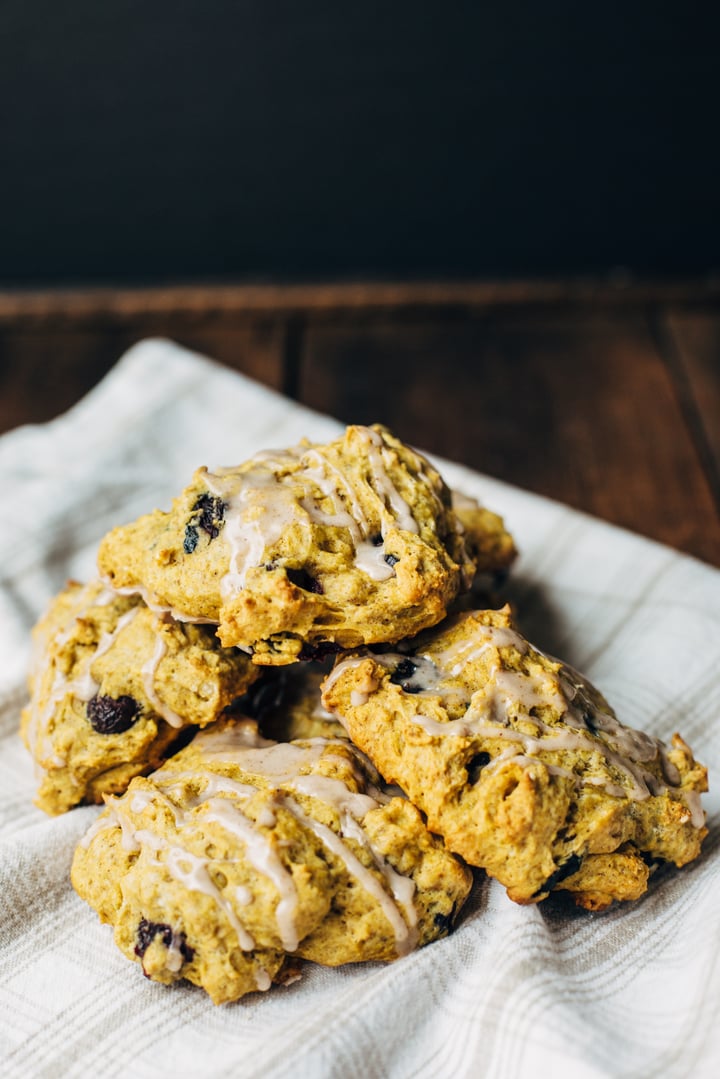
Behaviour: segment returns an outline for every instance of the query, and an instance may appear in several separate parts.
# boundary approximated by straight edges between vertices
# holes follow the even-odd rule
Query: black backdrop
[[[537,2],[300,3],[296,0],[3,0],[0,9],[0,284],[220,278],[283,279],[342,277],[560,275],[628,271],[639,275],[704,274],[720,270],[718,39],[710,4]]]

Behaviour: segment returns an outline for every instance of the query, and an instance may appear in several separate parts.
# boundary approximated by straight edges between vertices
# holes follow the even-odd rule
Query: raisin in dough
[[[476,570],[464,544],[463,528],[451,506],[451,494],[436,470],[422,457],[380,427],[351,426],[340,438],[326,445],[303,444],[288,450],[268,451],[235,468],[199,471],[169,513],[156,511],[106,535],[99,552],[100,573],[117,589],[141,592],[148,603],[184,618],[214,621],[223,644],[249,650],[257,664],[280,665],[367,643],[394,641],[441,621],[456,594],[468,587]]]
[[[257,676],[257,670],[241,652],[222,648],[209,626],[183,625],[151,612],[137,596],[127,597],[113,593],[98,582],[83,586],[73,581],[57,596],[34,630],[34,653],[30,683],[30,703],[22,713],[21,732],[41,778],[36,803],[51,815],[63,812],[81,802],[101,802],[103,793],[121,793],[133,777],[158,765],[184,727],[211,723]]]
[[[134,780],[123,797],[107,799],[107,808],[77,848],[71,877],[77,892],[114,928],[116,944],[128,958],[141,961],[146,976],[166,984],[184,978],[203,987],[217,1004],[284,980],[290,955],[292,970],[300,957],[331,966],[363,960],[392,960],[446,933],[471,889],[470,871],[428,832],[419,812],[403,798],[385,798],[372,783],[377,778],[349,743],[319,739],[279,744],[260,738],[255,722],[226,720],[202,732],[156,774]]]
[[[573,669],[538,652],[516,631],[507,610],[461,613],[394,652],[361,653],[342,659],[325,682],[324,705],[341,718],[351,738],[371,759],[387,781],[397,783],[426,815],[430,829],[444,837],[448,847],[501,881],[514,901],[535,902],[555,889],[568,890],[582,907],[601,910],[615,899],[637,899],[646,889],[651,866],[664,860],[681,866],[697,857],[706,832],[699,794],[707,789],[706,772],[677,734],[669,747],[650,735],[622,726],[601,694]]]

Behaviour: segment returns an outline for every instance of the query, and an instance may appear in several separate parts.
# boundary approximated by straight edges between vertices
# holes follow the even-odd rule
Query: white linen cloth
[[[701,860],[685,869],[661,874],[642,900],[598,915],[561,912],[550,904],[517,907],[494,881],[479,880],[455,934],[391,965],[365,964],[330,971],[307,963],[301,982],[216,1008],[201,990],[184,984],[169,988],[151,983],[115,949],[111,934],[69,886],[72,849],[99,811],[87,806],[52,820],[32,805],[34,770],[17,734],[30,627],[67,578],[93,576],[96,545],[107,529],[172,500],[198,465],[236,464],[260,449],[294,444],[303,435],[323,441],[341,426],[167,341],[152,340],[133,348],[99,386],[70,412],[45,426],[20,428],[0,439],[0,478],[3,510],[0,614],[0,1075],[14,1077],[292,1076],[436,1079],[440,1077],[676,1077],[720,1076],[720,815],[710,792],[710,830]],[[528,637],[591,675],[625,722],[667,739],[678,728],[716,779],[720,762],[720,573],[686,556],[462,468],[442,463],[446,481],[504,514],[522,552],[509,589]]]

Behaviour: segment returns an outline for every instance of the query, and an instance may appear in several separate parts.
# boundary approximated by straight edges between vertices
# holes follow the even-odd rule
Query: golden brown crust
[[[453,508],[463,527],[467,547],[479,574],[501,575],[507,572],[517,556],[517,549],[512,535],[507,531],[503,518],[466,495],[453,490],[452,495]]]

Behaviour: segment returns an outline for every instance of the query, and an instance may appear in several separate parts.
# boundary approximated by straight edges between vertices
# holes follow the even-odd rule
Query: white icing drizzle
[[[386,652],[372,655],[372,659],[380,665],[393,672],[403,663],[411,663],[413,667],[412,674],[401,680],[412,687],[410,691],[414,694],[425,695],[437,693],[443,676],[433,658],[429,655],[415,654],[411,656],[398,652]],[[375,684],[369,692],[377,688]],[[446,695],[449,690],[445,687]],[[368,677],[369,684],[372,677]]]
[[[527,653],[528,645],[519,634],[509,628],[477,624],[472,638],[458,641],[439,653],[434,654],[434,660],[439,667],[447,670],[450,677],[457,677],[466,665],[477,660],[491,648],[514,647],[523,655]]]
[[[185,962],[185,958],[182,952],[182,948],[183,940],[181,935],[172,932],[171,942],[167,949],[165,961],[165,966],[168,971],[172,973],[178,973]]]
[[[230,547],[230,568],[221,581],[220,591],[224,599],[231,597],[244,587],[248,570],[263,563],[263,554],[266,548],[277,542],[294,521],[299,520],[298,502],[294,488],[281,482],[269,463],[253,458],[253,468],[241,472],[231,469],[220,469],[215,472],[204,470],[204,479],[211,492],[222,499],[226,506],[223,533]]]
[[[103,578],[103,582],[116,594],[129,596],[138,595],[152,612],[160,616],[167,616],[180,623],[219,625],[218,621],[204,617],[195,617],[185,613],[176,608],[162,603],[157,595],[140,583],[127,586],[114,586],[108,578]]]
[[[475,693],[462,716],[442,722],[419,713],[411,721],[432,737],[460,736],[499,739],[512,745],[485,768],[498,767],[508,759],[535,761],[541,752],[580,751],[598,754],[625,779],[626,787],[604,777],[586,776],[555,765],[545,765],[551,774],[563,775],[580,785],[601,787],[610,795],[640,801],[669,792],[684,801],[694,828],[704,826],[705,818],[698,791],[683,790],[679,771],[669,758],[667,747],[657,738],[627,727],[592,701],[582,676],[565,664],[557,676],[545,671],[533,674],[501,668],[498,656],[489,671],[485,687]],[[467,664],[477,661],[490,649],[513,648],[522,655],[528,654],[529,644],[511,628],[476,625],[471,638],[458,641],[441,651],[415,655],[389,652],[348,658],[338,663],[323,684],[325,695],[340,677],[369,659],[393,671],[401,662],[409,660],[415,668],[406,680],[415,695],[440,697],[448,709],[464,694],[455,681]],[[362,707],[375,687],[369,684],[352,688],[350,698],[351,707]],[[538,707],[553,708],[562,718],[562,726],[546,724],[531,712]],[[665,782],[642,765],[659,760]],[[513,716],[533,724],[534,733],[511,725]],[[346,724],[340,713],[333,713],[341,723]]]
[[[155,853],[164,852],[167,869],[183,886],[210,896],[226,915],[243,950],[251,950],[255,943],[240,922],[234,908],[250,905],[254,896],[244,885],[234,888],[234,900],[224,896],[207,871],[211,859],[198,856],[181,845],[182,833],[203,822],[214,822],[242,841],[248,861],[275,886],[279,898],[275,913],[282,947],[290,953],[298,948],[296,918],[298,895],[291,872],[286,869],[269,838],[259,829],[274,827],[277,818],[272,806],[261,806],[255,822],[238,807],[263,788],[214,773],[191,770],[176,772],[167,767],[154,775],[155,788],[133,789],[120,798],[106,797],[107,813],[92,826],[80,844],[86,849],[99,832],[115,827],[121,828],[123,849],[131,852],[144,847]],[[323,755],[332,760],[328,747],[347,745],[341,740],[314,739],[304,744],[268,743],[259,737],[254,723],[226,730],[222,753],[225,760],[239,760],[246,771],[265,777],[275,797],[337,857],[380,906],[394,931],[398,955],[404,955],[417,944],[417,912],[413,902],[415,883],[395,871],[369,839],[359,820],[380,804],[373,796],[352,791],[340,779],[307,773]],[[177,841],[169,843],[149,826],[137,827],[130,814],[141,814],[158,799],[171,811],[178,834]],[[307,815],[286,792],[288,788],[297,794],[316,799],[335,808],[340,817],[341,835]],[[368,851],[387,885],[387,890],[342,840],[344,834]],[[173,792],[187,802],[188,808],[182,809],[163,792]],[[202,790],[189,797],[188,786],[202,786]],[[238,735],[233,745],[231,735]]]
[[[391,480],[385,464],[388,452],[383,440],[378,432],[366,427],[359,429],[360,436],[366,441],[368,457],[372,472],[375,488],[389,505],[392,510],[396,520],[398,528],[415,534],[419,534],[419,527],[407,503],[399,493]]]
[[[213,881],[208,871],[208,859],[197,856],[182,847],[168,847],[165,863],[171,875],[188,890],[197,891],[210,897],[225,914],[237,936],[240,947],[243,951],[252,951],[255,947],[255,941],[238,919],[233,908]]]
[[[293,799],[285,799],[286,808],[326,846],[328,850],[341,860],[346,869],[377,902],[394,931],[396,944],[396,950],[399,957],[408,954],[414,946],[413,934],[394,901],[382,885],[332,829],[308,816]]]
[[[244,843],[247,859],[256,870],[268,878],[276,889],[280,898],[275,913],[281,942],[285,951],[292,952],[297,949],[299,942],[295,921],[298,902],[298,893],[291,874],[282,863],[266,836],[259,832],[255,824],[227,799],[215,798],[208,802],[209,811],[206,820],[219,822],[225,830],[238,837]],[[273,815],[269,827],[276,823]]]
[[[490,774],[500,769],[509,763],[517,763],[530,766],[542,763],[543,767],[551,774],[565,777],[577,783],[579,776],[572,771],[561,766],[539,761],[537,757],[515,752],[512,746],[495,757],[483,770],[484,774]],[[625,789],[619,786],[614,786],[613,790],[619,796],[625,796]]]
[[[705,825],[706,815],[702,805],[700,792],[693,790],[682,791],[682,795],[690,815],[690,821],[695,828],[701,828]]]
[[[503,740],[521,747],[521,755],[512,749],[500,755],[493,764],[510,759],[537,760],[540,753],[560,751],[580,751],[599,754],[624,777],[627,788],[602,777],[588,777],[554,766],[545,765],[554,775],[567,774],[576,784],[602,787],[608,794],[637,801],[672,792],[686,803],[694,827],[702,827],[705,818],[697,792],[685,791],[679,786],[681,777],[661,741],[643,732],[626,727],[612,715],[595,704],[590,697],[583,678],[565,664],[557,678],[544,671],[533,674],[503,669],[496,661],[489,671],[486,686],[474,694],[464,716],[443,722],[424,715],[413,716],[413,722],[431,736],[464,736]],[[454,687],[444,680],[458,677],[465,665],[478,659],[491,647],[512,647],[522,654],[528,654],[528,645],[516,632],[504,627],[477,626],[472,638],[456,644],[431,657],[440,668],[437,680],[428,679],[428,687],[447,701],[454,695]],[[562,718],[562,726],[547,724],[531,713],[537,707],[552,707]],[[642,766],[659,759],[666,783]],[[518,729],[510,723],[513,716],[533,724],[534,733]],[[390,656],[388,666],[400,657]],[[385,657],[375,655],[374,659],[381,663]],[[410,657],[415,664],[420,657]]]
[[[351,692],[351,705],[355,707],[362,706],[366,704],[370,696],[378,687],[378,680],[369,673],[367,673],[363,682],[357,685]]]
[[[315,519],[327,525],[345,527],[350,534],[355,550],[355,564],[373,579],[379,581],[395,576],[395,571],[385,560],[385,520],[381,521],[381,543],[376,545],[369,540],[370,524],[348,481],[342,473],[317,447],[307,453],[307,459],[316,462],[316,467],[307,473],[314,481],[322,493],[337,503],[337,495],[342,492],[351,512],[336,508],[334,514],[323,513],[318,507],[314,507]],[[309,500],[305,497],[302,504],[307,509]]]
[[[341,660],[332,670],[324,681],[322,687],[323,695],[331,689],[339,678],[347,671],[355,669],[369,658],[366,654],[362,656],[352,657]],[[331,713],[342,723],[342,718],[335,713]],[[376,660],[379,658],[373,655],[371,658]]]
[[[236,723],[231,729],[215,731],[212,727],[202,730],[194,740],[194,745],[201,749],[203,753],[209,756],[224,756],[241,751],[246,748],[260,748],[273,746],[277,743],[262,737],[259,733],[257,722],[253,720],[246,720]],[[230,761],[235,757],[228,757]]]
[[[247,771],[265,776],[276,786],[294,779],[302,769],[310,770],[323,754],[325,745],[320,739],[315,744],[271,743],[265,747],[258,748],[244,745],[233,745],[231,736],[233,731],[217,733],[211,732],[206,736],[199,736],[201,752],[210,757],[221,757],[226,761],[240,764]]]
[[[148,699],[156,712],[172,727],[179,728],[186,724],[186,720],[160,699],[155,690],[155,680],[158,667],[167,651],[167,644],[161,632],[158,633],[153,654],[142,667],[141,673],[143,680],[143,685]]]
[[[186,788],[183,794],[191,808],[218,794],[229,793],[240,799],[247,799],[257,792],[256,787],[237,781],[218,773],[189,771],[179,772],[168,769],[153,773],[152,779],[154,784],[164,791],[171,791],[187,787],[188,782],[200,780],[205,784],[202,793],[191,796]],[[148,792],[152,796],[152,792]]]
[[[290,789],[297,792],[317,799],[335,807],[341,815],[345,813],[354,817],[363,818],[367,812],[378,807],[378,802],[371,796],[351,791],[340,779],[314,774],[299,777],[288,784]]]
[[[374,491],[383,504],[379,544],[372,543],[371,526],[347,478],[329,458],[325,447],[315,446],[257,454],[244,471],[230,468],[201,471],[209,490],[225,504],[224,536],[230,548],[230,566],[219,587],[225,600],[245,587],[248,570],[263,564],[266,551],[279,541],[288,528],[296,524],[307,529],[314,523],[347,530],[354,548],[356,566],[377,582],[395,576],[395,569],[386,561],[385,536],[389,520],[399,529],[418,534],[419,528],[410,508],[391,480],[385,464],[386,448],[380,435],[368,428],[357,427],[354,432],[364,446],[371,472]],[[332,513],[318,506],[317,491],[323,498],[332,501]]]
[[[503,692],[497,695],[491,692],[486,702],[479,708],[476,698],[464,716],[456,720],[440,722],[423,715],[414,716],[412,721],[432,736],[458,735],[503,740],[520,744],[527,756],[537,757],[540,752],[569,751],[582,751],[601,754],[608,764],[615,766],[628,782],[629,790],[596,778],[590,785],[603,786],[608,793],[616,794],[620,789],[623,796],[639,801],[664,792],[667,788],[652,774],[618,750],[615,742],[595,737],[577,712],[566,705],[563,728],[549,725],[534,717],[521,712],[536,727],[536,734],[531,734],[510,725],[509,706],[513,701]],[[558,707],[551,695],[546,698],[529,686],[524,693],[525,702]],[[581,774],[575,778],[582,784],[586,781]],[[614,721],[621,733],[626,729]]]
[[[406,954],[416,946],[419,934],[417,930],[418,914],[414,901],[416,886],[412,878],[399,874],[371,843],[367,835],[356,820],[346,812],[342,818],[342,828],[343,834],[353,839],[370,851],[376,866],[383,875],[398,906],[403,910],[408,932],[406,937],[397,938],[397,930],[393,922],[393,927],[396,931],[396,939],[398,946],[398,954]]]

